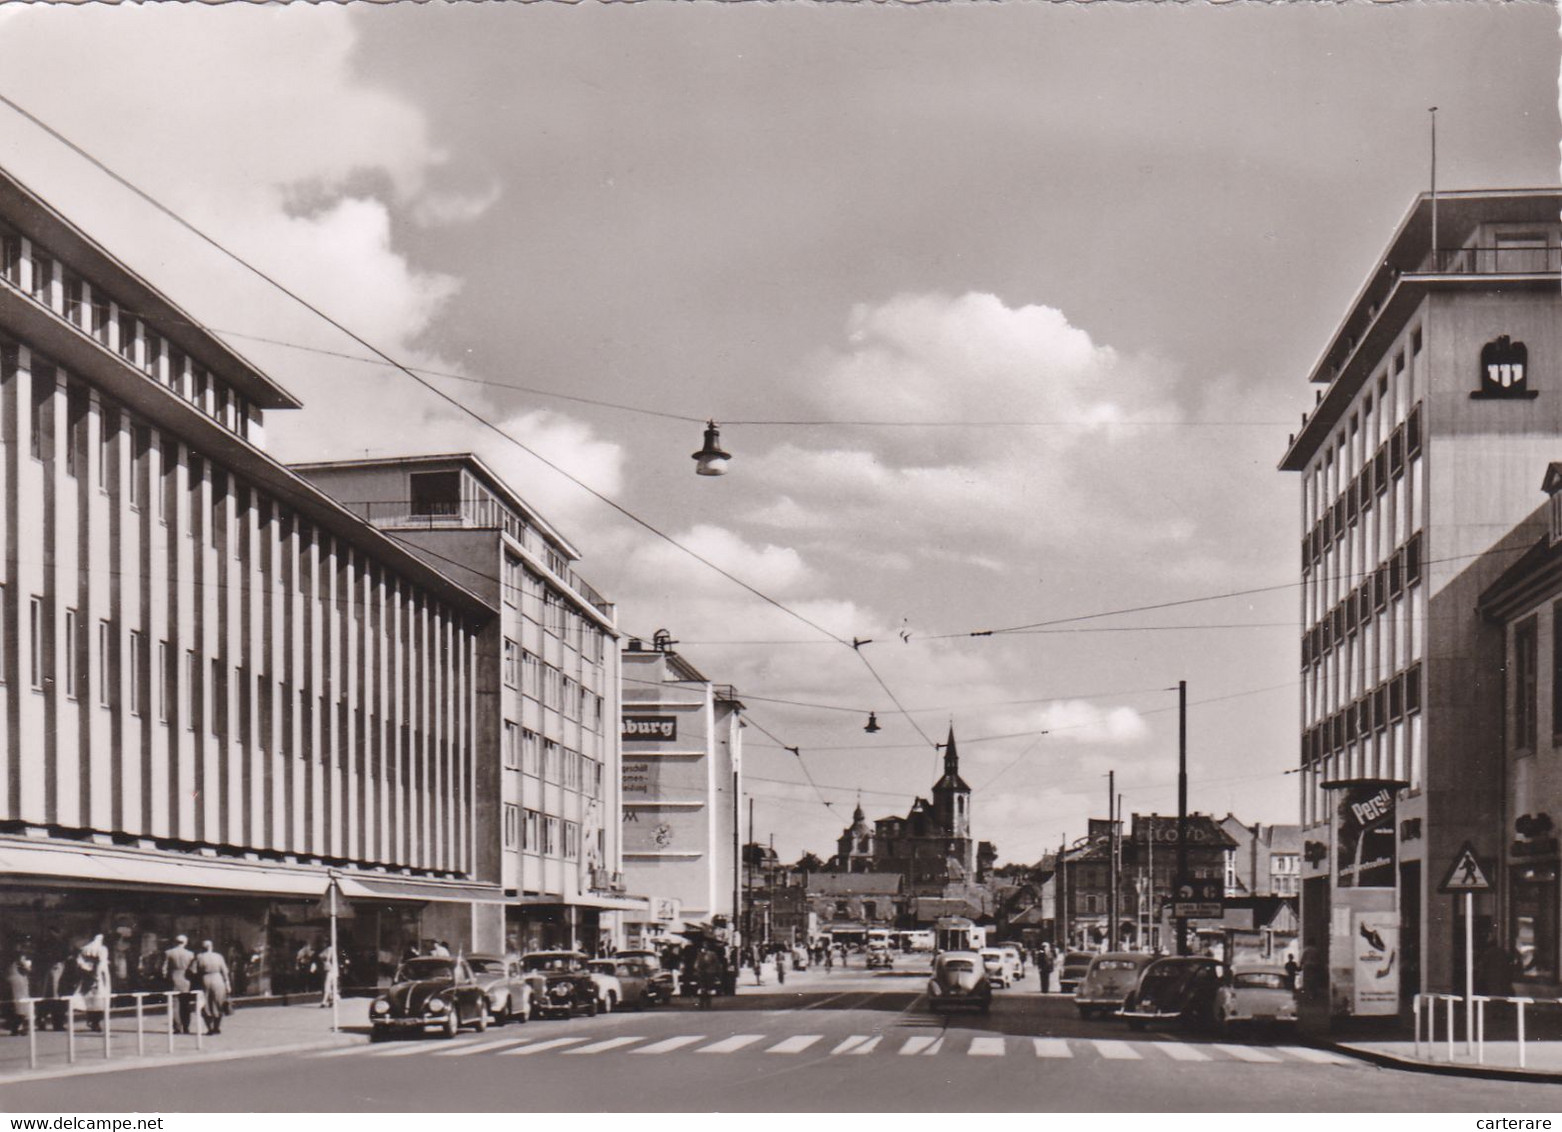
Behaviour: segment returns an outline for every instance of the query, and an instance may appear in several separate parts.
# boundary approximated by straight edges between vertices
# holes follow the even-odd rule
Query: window
[[[519,644],[513,640],[506,638],[503,643],[503,681],[506,686],[514,688],[520,686],[520,662],[521,652]],[[528,657],[528,663],[532,659]]]
[[[48,414],[47,409],[54,385],[52,373],[34,364],[29,423],[29,440],[30,454],[34,460],[45,460],[48,449],[47,438]]]
[[[158,664],[158,686],[157,690],[158,704],[158,717],[160,722],[165,723],[169,721],[171,707],[172,663],[172,655],[168,640],[159,641]]]
[[[109,336],[109,328],[111,324],[111,307],[109,301],[95,290],[91,306],[91,333],[100,342],[107,346]]]
[[[105,491],[109,489],[112,479],[113,458],[112,449],[112,441],[118,429],[118,415],[105,405],[100,408],[100,423],[98,453],[98,486]]]
[[[516,849],[520,845],[521,827],[521,814],[520,807],[511,803],[504,803],[503,810],[503,830],[504,848],[508,850]]]
[[[213,658],[210,662],[210,682],[209,686],[211,701],[210,723],[212,735],[220,737],[227,733],[227,671],[220,658]]]
[[[520,729],[517,724],[506,719],[503,724],[503,754],[505,767],[512,769],[519,769],[521,765],[520,740]]]
[[[540,745],[537,733],[529,729],[523,729],[522,735],[523,768],[525,773],[540,777],[541,773],[540,756]]]
[[[1558,926],[1557,863],[1552,862],[1514,866],[1511,884],[1512,914],[1511,934],[1516,961],[1516,978],[1525,981],[1554,982],[1557,976]]]
[[[543,701],[546,706],[553,709],[558,709],[560,705],[561,674],[558,669],[545,665],[544,672],[544,678]]]
[[[563,825],[564,836],[563,841],[563,854],[566,859],[577,860],[580,854],[580,828],[578,824],[567,820]]]
[[[1558,601],[1553,606],[1552,704],[1553,716],[1553,746],[1562,745],[1562,601]]]
[[[6,280],[15,285],[20,285],[20,267],[22,259],[20,236],[8,233],[0,235],[0,272]]]
[[[544,836],[542,852],[546,855],[557,855],[559,851],[559,829],[560,821],[557,817],[547,816],[544,822]]]
[[[79,477],[83,438],[88,412],[89,400],[86,390],[79,385],[71,384],[67,390],[67,424],[65,441],[64,470],[66,475],[73,478]]]
[[[1513,703],[1514,737],[1516,749],[1533,752],[1536,744],[1537,648],[1536,619],[1532,617],[1517,625],[1514,632]]]
[[[138,716],[142,714],[143,708],[142,698],[143,690],[146,686],[144,668],[145,664],[143,634],[137,630],[131,630],[129,634],[129,707],[132,714]]]
[[[878,906],[876,901],[866,899],[862,902],[863,916],[863,920],[876,920],[878,917]]]
[[[523,658],[524,680],[522,686],[523,691],[531,697],[540,699],[542,695],[542,687],[541,666],[538,658],[534,654],[524,653]]]
[[[111,707],[113,703],[115,643],[111,622],[107,620],[100,620],[98,628],[98,702],[101,707]]]
[[[421,516],[456,516],[460,514],[461,492],[461,473],[457,471],[418,473],[410,475],[411,514]]]
[[[520,560],[512,555],[505,554],[503,564],[503,599],[505,603],[514,606],[519,604],[522,585],[522,568]]]
[[[561,682],[562,686],[562,707],[567,718],[574,719],[580,719],[579,689],[577,684],[570,677],[563,677]]]
[[[559,782],[561,777],[560,754],[560,749],[557,743],[551,740],[544,740],[544,777],[547,782]]]
[[[54,264],[52,260],[45,257],[35,245],[32,257],[32,296],[46,306],[51,303],[52,284],[54,275]]]
[[[184,713],[187,730],[195,730],[195,721],[199,706],[199,698],[197,687],[201,677],[199,658],[194,650],[187,650],[186,659]]]
[[[45,675],[44,652],[44,634],[45,630],[43,602],[41,597],[33,596],[30,602],[30,672],[31,686],[36,690],[43,690]]]
[[[535,852],[539,851],[541,847],[539,829],[539,813],[528,809],[525,814],[524,847],[527,851]]]
[[[147,373],[155,378],[159,375],[160,365],[163,349],[163,343],[161,337],[148,332],[145,337],[142,364]]]
[[[118,346],[120,355],[134,364],[135,360],[137,331],[135,317],[128,312],[121,310],[119,314],[119,341]]]
[[[78,681],[77,665],[79,656],[77,639],[78,625],[77,612],[73,609],[67,609],[65,613],[64,660],[65,690],[66,696],[73,699],[77,697]]]

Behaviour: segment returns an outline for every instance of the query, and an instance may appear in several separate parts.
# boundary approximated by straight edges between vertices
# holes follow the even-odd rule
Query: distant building
[[[1302,837],[1300,825],[1266,825],[1257,822],[1250,827],[1230,814],[1220,823],[1222,828],[1237,844],[1229,858],[1230,866],[1226,886],[1227,897],[1258,896],[1296,897],[1300,891]]]
[[[1528,579],[1497,594],[1491,589],[1520,556],[1496,552],[1532,521],[1534,480],[1557,454],[1562,408],[1557,357],[1562,271],[1562,189],[1459,191],[1415,199],[1307,376],[1318,396],[1279,465],[1299,475],[1302,891],[1303,982],[1339,1016],[1407,1013],[1414,993],[1459,988],[1464,954],[1463,902],[1437,890],[1467,845],[1496,872],[1509,856],[1519,820],[1549,803],[1529,790],[1542,741],[1530,708],[1550,619],[1529,620]],[[1557,923],[1559,881],[1554,863],[1505,892],[1500,878],[1474,898],[1473,934],[1485,959],[1515,947],[1524,928],[1513,907],[1540,898],[1536,923]],[[1515,617],[1509,642],[1475,611],[1485,594],[1490,618]],[[1510,704],[1489,691],[1507,673]],[[1529,808],[1504,812],[1510,790]]]
[[[741,913],[739,839],[741,797],[741,705],[730,685],[714,684],[659,637],[651,645],[631,639],[621,654],[623,690],[621,728],[624,875],[629,889],[652,897],[652,908],[678,908],[676,921],[658,915],[628,926],[641,939],[676,929],[687,922],[719,922],[720,926],[737,927]]]
[[[908,895],[940,896],[947,885],[981,882],[997,855],[990,843],[977,843],[972,836],[971,788],[960,778],[958,751],[951,726],[944,749],[943,774],[932,789],[932,802],[917,796],[906,815],[881,818],[869,826],[860,804],[855,808],[852,825],[839,837],[832,868],[840,872],[896,872],[905,878]]]
[[[808,876],[806,882],[807,901],[819,933],[830,933],[837,942],[861,943],[870,928],[894,929],[903,926],[906,898],[904,879],[900,873],[819,873]]]

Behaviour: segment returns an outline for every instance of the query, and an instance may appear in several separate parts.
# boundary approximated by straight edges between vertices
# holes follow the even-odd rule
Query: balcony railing
[[[1488,275],[1526,274],[1562,274],[1562,246],[1530,247],[1503,246],[1499,247],[1470,247],[1434,249],[1427,254],[1416,272],[1424,274]]]

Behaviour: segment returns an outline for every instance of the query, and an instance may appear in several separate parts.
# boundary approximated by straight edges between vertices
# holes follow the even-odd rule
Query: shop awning
[[[0,874],[10,884],[69,880],[83,886],[114,889],[135,885],[171,889],[269,896],[324,897],[328,880],[323,868],[306,869],[258,862],[215,859],[180,860],[168,855],[115,847],[0,840]],[[377,875],[369,878],[345,872],[340,874],[343,895],[354,898],[503,903],[502,893],[496,888]]]
[[[549,906],[566,907],[571,906],[599,910],[639,912],[649,914],[650,906],[648,898],[628,896],[616,896],[600,894],[583,894],[566,899],[558,895],[546,894],[527,894],[520,898],[519,903],[524,906]]]

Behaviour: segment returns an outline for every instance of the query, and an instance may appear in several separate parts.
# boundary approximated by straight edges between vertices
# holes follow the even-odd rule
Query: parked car
[[[1215,995],[1214,1022],[1219,1029],[1226,1030],[1239,1023],[1256,1023],[1277,1024],[1293,1027],[1297,1024],[1297,1002],[1291,979],[1284,969],[1277,967],[1264,967],[1235,971],[1229,974]]]
[[[525,1023],[532,1015],[532,987],[526,980],[517,961],[490,954],[472,954],[466,959],[475,981],[483,988],[488,1001],[491,1023],[501,1025],[513,1020]]]
[[[1112,1014],[1119,1010],[1128,994],[1135,989],[1141,972],[1154,957],[1147,953],[1123,952],[1107,952],[1093,957],[1075,990],[1075,1003],[1081,1018],[1088,1019],[1097,1013]]]
[[[1172,1021],[1187,1026],[1206,1026],[1213,1023],[1216,993],[1221,983],[1221,965],[1213,959],[1202,957],[1166,957],[1155,960],[1145,967],[1134,990],[1126,998],[1121,1013],[1131,1029],[1142,1030],[1152,1022]]]
[[[1064,993],[1073,993],[1086,972],[1095,954],[1091,952],[1071,951],[1064,954],[1059,970],[1059,988]]]
[[[642,1009],[649,1005],[663,1004],[671,1000],[675,987],[673,973],[661,969],[659,965],[640,957],[593,960],[588,966],[601,982],[611,978],[618,986],[618,1003],[627,1008]]]
[[[1014,944],[1000,944],[1000,948],[1012,957],[1017,974],[1015,981],[1023,980],[1027,973],[1027,964],[1025,958],[1025,952],[1023,948]]]
[[[1000,988],[1007,988],[1016,980],[1018,972],[1014,960],[998,947],[983,947],[979,953],[990,982]]]
[[[521,967],[533,985],[533,1003],[536,1013],[543,1017],[570,1017],[577,1013],[595,1016],[601,1008],[601,997],[597,980],[587,966],[587,957],[582,953],[570,951],[531,952],[521,958]]]
[[[891,948],[887,943],[875,942],[868,945],[866,966],[870,969],[889,969],[894,967],[894,956]]]
[[[434,1028],[446,1038],[454,1038],[462,1026],[471,1026],[480,1032],[486,1030],[489,1018],[489,1003],[485,992],[466,961],[440,957],[418,957],[406,961],[399,966],[387,991],[370,1005],[371,1040],[380,1040],[395,1033],[409,1032],[422,1033]]]
[[[944,951],[935,957],[931,976],[927,985],[930,1009],[936,1012],[959,1006],[971,1006],[985,1013],[991,1008],[992,989],[981,954],[969,951]]]

